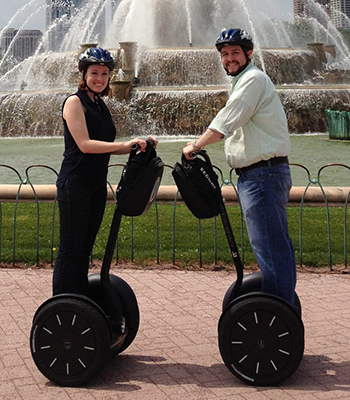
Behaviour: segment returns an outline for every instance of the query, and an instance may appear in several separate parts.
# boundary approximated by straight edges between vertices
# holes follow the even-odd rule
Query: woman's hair
[[[78,89],[85,91],[88,91],[88,88],[87,88],[83,77],[81,77],[78,87]],[[100,96],[108,96],[109,93],[111,89],[110,88],[109,83],[108,83],[105,89],[101,92]]]

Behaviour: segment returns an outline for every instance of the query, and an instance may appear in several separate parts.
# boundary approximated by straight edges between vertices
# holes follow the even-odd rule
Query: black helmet
[[[245,47],[246,50],[253,50],[254,46],[252,40],[252,38],[250,34],[244,30],[237,28],[232,28],[228,30],[223,30],[217,39],[215,45],[219,53],[223,47],[229,45],[239,45]]]
[[[91,47],[86,50],[79,57],[79,71],[83,72],[87,67],[93,64],[103,65],[108,67],[112,71],[115,67],[115,62],[111,55],[109,51],[104,49],[95,47]]]

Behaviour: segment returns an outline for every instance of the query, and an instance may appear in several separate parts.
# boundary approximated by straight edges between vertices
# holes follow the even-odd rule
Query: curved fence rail
[[[41,226],[44,222],[41,217],[40,201],[35,188],[35,175],[44,169],[51,171],[55,178],[58,174],[56,170],[46,165],[30,165],[25,171],[25,178],[14,168],[8,165],[0,164],[0,171],[4,170],[8,173],[13,174],[17,191],[14,200],[15,204],[13,218],[12,247],[12,265],[23,260],[16,258],[17,238],[19,229],[18,224],[18,207],[23,200],[21,194],[24,186],[30,186],[32,194],[30,201],[35,204],[36,256],[37,266],[40,262],[40,248],[50,247],[50,264],[54,264],[54,253],[59,244],[57,234],[55,238],[58,228],[56,221],[57,205],[57,196],[47,200],[53,203],[50,230],[50,238],[41,236]],[[327,168],[343,168],[350,171],[350,166],[336,163],[325,165],[318,170],[316,179],[311,178],[310,171],[304,165],[291,163],[291,167],[301,168],[306,174],[307,183],[300,197],[299,208],[299,265],[303,265],[304,237],[304,214],[306,205],[306,199],[308,192],[312,186],[318,187],[321,191],[323,199],[323,206],[325,210],[327,225],[328,259],[329,270],[333,268],[330,207],[334,204],[327,194],[326,187],[322,185],[322,175]],[[226,181],[220,168],[214,166],[218,176],[221,187],[228,186],[232,187],[236,195],[240,218],[241,257],[244,263],[245,248],[244,243],[244,220],[238,192],[234,183],[234,170],[230,170],[229,177]],[[348,220],[347,215],[350,193],[349,189],[345,194],[344,204],[337,203],[337,207],[343,207],[343,226],[344,268],[348,267]],[[176,265],[177,209],[180,198],[177,192],[173,199],[172,224],[172,262]],[[156,252],[154,256],[155,261],[160,264],[160,230],[158,206],[155,201],[155,208]],[[2,260],[3,236],[4,224],[3,217],[3,203],[7,202],[0,193],[0,264]],[[126,217],[131,219],[130,226],[130,261],[134,262],[135,233],[134,217]],[[213,228],[213,235],[214,263],[217,264],[219,258],[217,244],[217,220],[215,216]],[[199,265],[203,265],[202,252],[202,222],[198,219],[198,245]],[[116,202],[116,194],[113,185],[106,182],[112,194],[114,202]],[[115,260],[119,263],[119,237],[118,239],[115,254]],[[111,164],[108,169],[117,168],[122,169],[125,164]],[[166,165],[167,171],[171,170],[172,166]]]
[[[329,261],[329,269],[333,271],[332,254],[331,225],[329,205],[329,201],[327,198],[324,187],[321,182],[321,178],[322,172],[328,168],[340,167],[346,169],[350,171],[350,167],[344,164],[334,163],[327,164],[323,166],[318,170],[317,175],[317,179],[312,179],[309,170],[304,166],[300,164],[292,163],[291,162],[290,166],[295,166],[301,168],[306,172],[308,181],[301,199],[300,206],[300,219],[299,242],[299,264],[303,266],[303,213],[306,195],[308,190],[312,185],[316,185],[320,188],[323,197],[327,220],[328,253]],[[348,207],[350,190],[349,192],[348,190],[344,204],[344,219],[343,223],[344,235],[344,265],[346,269],[348,260],[347,253],[347,213]]]

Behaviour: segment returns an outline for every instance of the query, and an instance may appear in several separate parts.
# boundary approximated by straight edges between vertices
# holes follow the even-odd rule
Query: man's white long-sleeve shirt
[[[241,73],[232,79],[231,95],[226,104],[209,125],[209,129],[219,132],[225,136],[225,153],[228,164],[233,168],[242,168],[263,160],[267,160],[273,157],[287,156],[290,152],[290,142],[286,116],[275,87],[268,76],[251,62]]]

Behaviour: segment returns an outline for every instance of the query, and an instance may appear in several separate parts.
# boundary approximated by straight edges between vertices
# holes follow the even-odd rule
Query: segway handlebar
[[[190,153],[189,154],[189,155],[191,159],[194,159],[199,156],[197,155],[202,155],[207,161],[208,159],[206,155],[206,151],[204,150],[200,150],[199,152],[193,151]],[[183,155],[184,157],[184,154]],[[210,160],[209,161],[210,163]],[[210,164],[211,166],[211,163]]]
[[[133,143],[131,147],[131,150],[136,151],[134,150],[138,150],[140,149],[140,145],[137,143]],[[155,144],[153,140],[151,139],[147,139],[146,142],[147,142],[147,146],[149,146],[154,147],[154,143]]]
[[[219,212],[222,222],[224,230],[229,246],[230,251],[233,259],[237,274],[237,279],[235,289],[235,294],[239,290],[242,284],[243,276],[243,266],[235,239],[232,229],[225,206],[223,197],[220,190],[220,199]],[[213,167],[210,158],[205,150],[203,149],[197,152],[193,151],[189,154],[192,160],[185,160],[185,156],[182,152],[182,160],[190,164],[199,156],[203,157],[208,168],[213,169]]]

